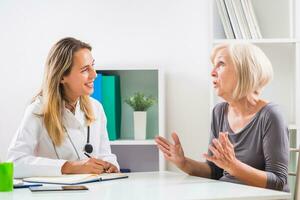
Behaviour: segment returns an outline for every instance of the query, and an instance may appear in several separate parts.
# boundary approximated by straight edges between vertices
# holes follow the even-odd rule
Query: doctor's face
[[[95,78],[96,78],[96,73],[94,67],[94,60],[92,56],[91,51],[88,49],[84,48],[74,53],[73,60],[73,65],[72,65],[70,73],[68,75],[64,76],[61,82],[62,83],[64,88],[65,94],[67,96],[68,100],[73,101],[77,100],[80,96],[85,95],[89,95],[94,92],[94,87],[93,83]]]
[[[231,58],[227,49],[228,48],[223,48],[219,50],[218,51],[213,61],[214,66],[211,72],[212,79],[213,83],[213,86],[215,90],[217,95],[227,101],[231,99],[235,88],[237,83],[237,78],[234,66],[234,64]]]

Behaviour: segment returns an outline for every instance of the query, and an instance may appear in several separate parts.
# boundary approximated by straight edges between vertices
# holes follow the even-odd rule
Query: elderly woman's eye
[[[216,66],[216,67],[220,67],[224,65],[224,63],[222,62],[218,62]]]
[[[225,63],[224,62],[220,62],[219,65],[220,67],[225,65]]]

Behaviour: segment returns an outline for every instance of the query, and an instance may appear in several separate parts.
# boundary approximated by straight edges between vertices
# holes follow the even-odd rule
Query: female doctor
[[[91,46],[74,38],[64,38],[57,42],[50,51],[47,60],[42,88],[40,92],[26,110],[21,124],[8,150],[8,159],[14,162],[16,178],[35,176],[55,176],[63,174],[67,174],[94,173],[99,174],[105,172],[111,173],[119,171],[119,166],[117,162],[116,157],[111,151],[106,128],[106,116],[100,103],[88,96],[93,92],[93,82],[96,76],[94,65],[94,60],[91,53]]]

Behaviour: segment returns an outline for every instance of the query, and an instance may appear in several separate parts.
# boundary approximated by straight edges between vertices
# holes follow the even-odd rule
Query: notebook
[[[23,182],[22,180],[14,179],[13,181],[13,185],[14,189],[23,188],[34,187],[38,186],[42,186],[42,184],[40,183],[33,183]]]
[[[87,183],[101,181],[113,180],[117,179],[128,178],[128,175],[121,173],[105,173],[100,175],[96,174],[81,174],[69,175],[65,175],[50,177],[44,176],[46,177],[34,177],[24,178],[23,180],[24,182],[37,183],[55,184],[70,185],[82,184]]]

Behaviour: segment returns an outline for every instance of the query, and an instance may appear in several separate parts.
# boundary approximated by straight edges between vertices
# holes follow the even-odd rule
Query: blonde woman
[[[161,137],[157,137],[156,140],[158,147],[163,153],[166,159],[170,161],[185,172],[191,175],[244,184],[260,187],[278,190],[288,191],[287,176],[288,178],[288,162],[289,154],[288,129],[276,104],[260,98],[261,91],[268,82],[272,79],[273,73],[271,63],[262,51],[257,47],[251,44],[245,43],[235,43],[231,44],[222,44],[213,48],[211,59],[213,66],[211,73],[214,88],[218,96],[226,101],[218,104],[213,108],[211,127],[211,135],[209,143],[209,152],[204,155],[206,162],[199,162],[186,157],[176,133],[172,133],[173,143]]]
[[[91,53],[91,46],[74,38],[64,38],[59,41],[53,46],[48,55],[41,92],[35,98],[32,104],[28,106],[21,124],[8,150],[8,156],[9,160],[14,162],[15,170],[15,177],[44,176],[54,176],[64,174],[90,173],[119,172],[119,167],[115,155],[111,153],[106,126],[106,119],[104,111],[100,103],[88,96],[93,92],[93,82],[96,76],[94,65],[94,60]]]

